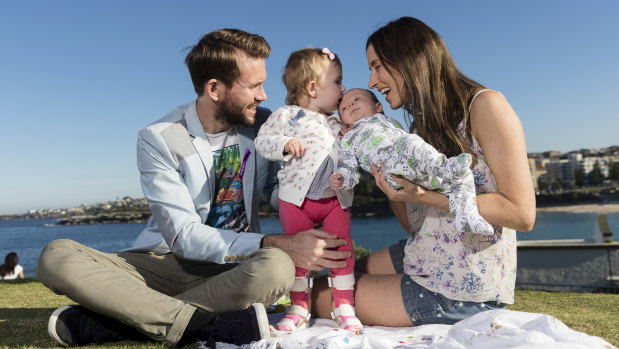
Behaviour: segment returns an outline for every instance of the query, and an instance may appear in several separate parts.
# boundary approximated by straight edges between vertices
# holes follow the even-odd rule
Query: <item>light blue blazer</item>
[[[258,107],[255,126],[251,128],[236,125],[241,157],[249,150],[243,180],[243,192],[245,208],[252,233],[218,229],[204,224],[208,216],[215,193],[216,177],[213,164],[213,156],[207,136],[196,114],[196,101],[179,106],[161,119],[139,131],[137,146],[137,161],[143,193],[148,201],[152,216],[146,228],[138,237],[129,251],[152,252],[156,254],[172,253],[179,258],[220,263],[239,261],[259,248],[262,237],[258,216],[258,205],[262,193],[274,208],[278,209],[278,186],[277,173],[280,168],[279,163],[266,160],[255,151],[253,142],[259,128],[271,113],[268,109]]]

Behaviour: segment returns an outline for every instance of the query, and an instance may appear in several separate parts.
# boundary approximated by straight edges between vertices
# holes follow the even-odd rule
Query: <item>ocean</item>
[[[129,247],[146,225],[145,223],[107,224],[72,226],[63,226],[55,225],[56,219],[0,221],[0,264],[4,263],[4,256],[10,252],[16,252],[27,277],[36,277],[36,264],[42,248],[50,241],[57,239],[71,239],[93,248],[106,252],[113,252]],[[527,233],[517,232],[517,240],[578,239],[591,239],[597,220],[597,214],[589,213],[572,213],[538,212],[534,229]],[[405,232],[395,218],[353,218],[352,223],[352,239],[356,244],[372,251],[377,251],[407,237]],[[278,218],[262,218],[261,222],[263,232],[281,235],[282,231]],[[619,213],[607,214],[614,241],[619,241]]]

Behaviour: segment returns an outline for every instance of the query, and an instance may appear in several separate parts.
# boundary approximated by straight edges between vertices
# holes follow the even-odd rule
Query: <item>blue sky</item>
[[[187,47],[192,45],[205,33],[218,28],[233,27],[263,35],[271,43],[272,55],[267,61],[268,78],[265,86],[268,96],[264,106],[274,109],[283,104],[285,92],[281,79],[282,69],[290,52],[303,47],[328,47],[342,58],[344,69],[344,84],[347,88],[367,86],[369,74],[365,57],[365,40],[376,28],[405,14],[421,19],[440,33],[461,70],[474,79],[503,93],[521,118],[529,152],[604,147],[619,143],[619,84],[619,2],[613,0],[597,1],[461,1],[332,1],[117,1],[21,1],[0,1],[0,153],[3,165],[0,170],[0,213],[23,213],[30,209],[69,207],[105,201],[125,196],[142,197],[135,161],[135,144],[137,132],[178,105],[196,97],[183,62]],[[387,109],[387,114],[402,120],[402,112]]]

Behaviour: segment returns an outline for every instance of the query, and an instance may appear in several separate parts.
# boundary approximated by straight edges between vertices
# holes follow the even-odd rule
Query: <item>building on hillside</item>
[[[546,165],[546,169],[547,173],[546,178],[546,187],[553,189],[557,189],[565,187],[574,187],[574,173],[578,162],[573,159],[566,159],[554,158],[549,161]]]
[[[579,152],[572,152],[559,157],[558,152],[545,152],[542,157],[529,158],[529,165],[534,183],[537,184],[536,191],[547,189],[554,190],[564,188],[573,188],[577,186],[576,172],[579,170],[583,172],[586,182],[588,183],[597,163],[600,169],[601,174],[605,179],[610,175],[612,167],[619,162],[619,156],[613,154],[607,155],[596,151],[597,156],[584,156]],[[533,159],[535,166],[531,165]],[[591,151],[587,154],[594,154]]]

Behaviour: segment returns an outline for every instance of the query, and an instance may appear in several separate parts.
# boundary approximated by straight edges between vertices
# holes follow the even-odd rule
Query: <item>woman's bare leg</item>
[[[400,327],[413,326],[405,310],[402,298],[400,286],[401,279],[405,275],[393,274],[384,274],[380,275],[368,274],[362,274],[357,277],[355,288],[355,308],[358,317],[364,325],[374,325],[396,327]],[[312,313],[321,318],[331,318],[332,303],[330,290],[327,283],[326,277],[315,278],[312,294]]]
[[[396,274],[388,247],[355,261],[356,280],[355,289],[355,308],[358,317],[364,325],[375,325],[397,327],[413,326],[406,312],[402,300],[401,287],[401,280],[404,274]],[[326,277],[315,277],[312,295],[312,313],[321,318],[331,318],[332,305],[331,292]]]
[[[374,274],[396,274],[396,272],[392,262],[389,250],[389,247],[387,247],[382,249],[367,256],[365,256],[355,261],[355,272],[361,273]]]

